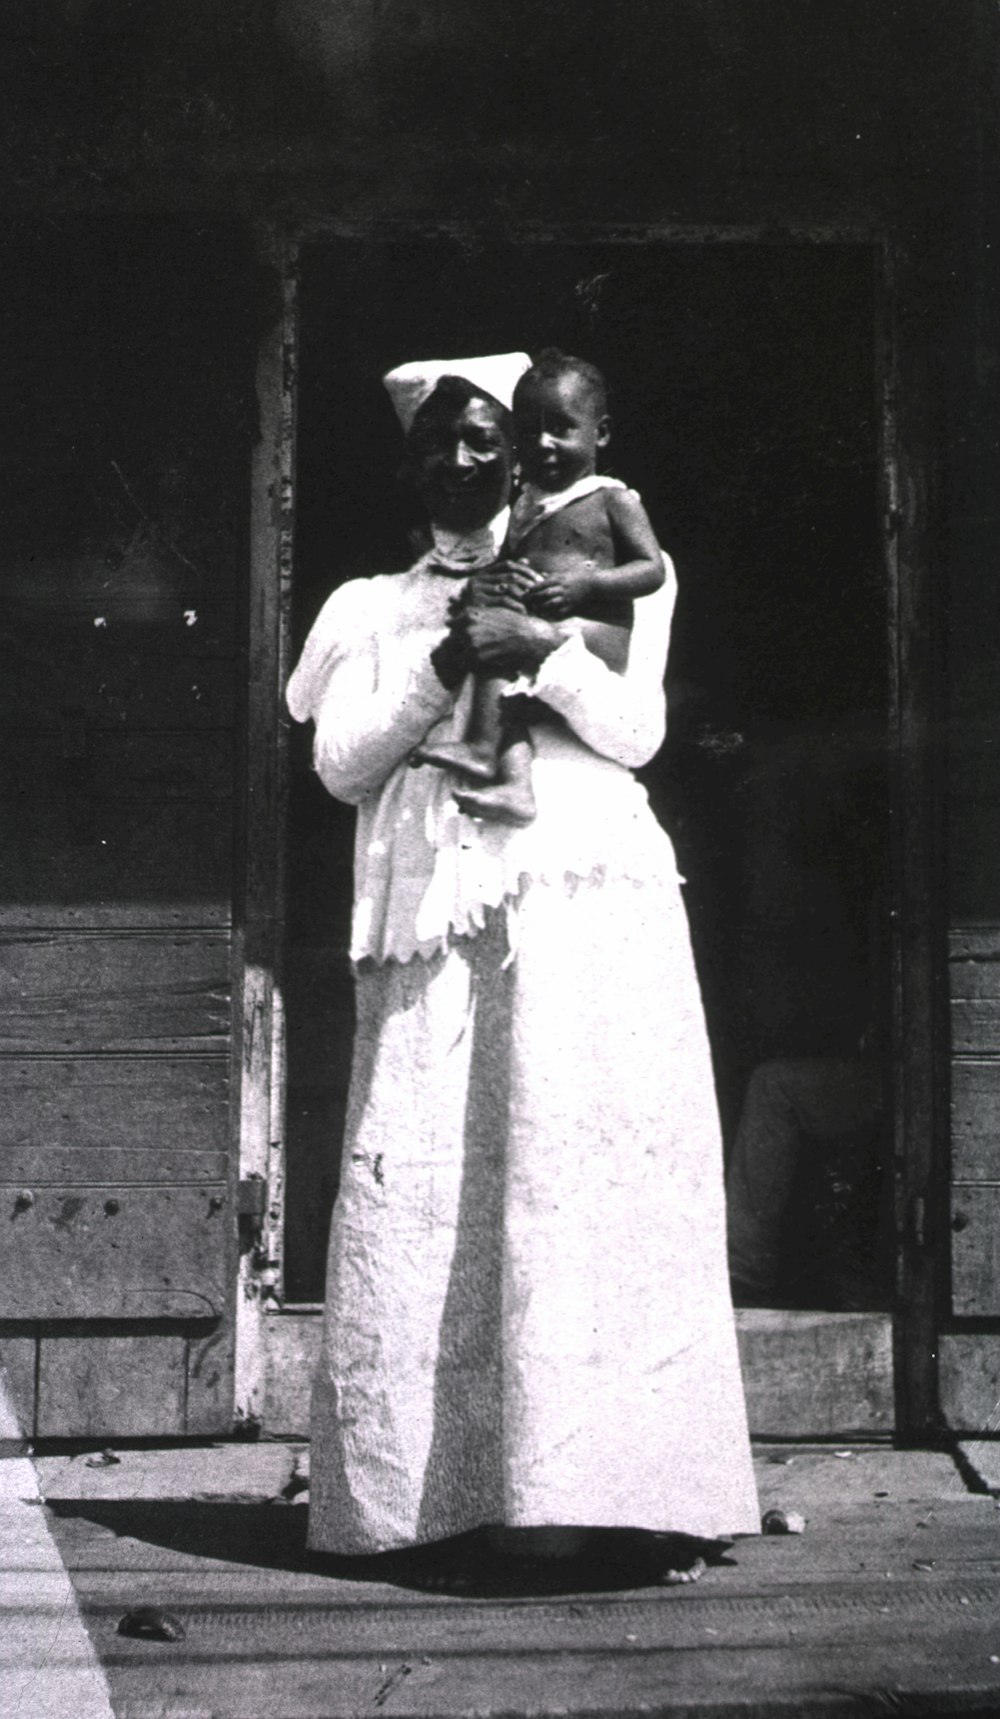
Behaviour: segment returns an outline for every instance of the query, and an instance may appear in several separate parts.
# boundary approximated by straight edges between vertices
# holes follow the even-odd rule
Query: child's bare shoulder
[[[633,489],[617,486],[607,487],[598,492],[609,519],[618,522],[650,523],[639,493]]]

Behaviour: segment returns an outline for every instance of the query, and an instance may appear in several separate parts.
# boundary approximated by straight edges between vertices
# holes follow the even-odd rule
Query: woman
[[[314,1396],[310,1536],[314,1549],[355,1554],[443,1539],[486,1524],[518,1529],[622,1527],[709,1540],[759,1528],[726,1270],[721,1151],[706,1035],[671,848],[630,771],[653,755],[664,735],[663,675],[675,581],[637,603],[627,670],[615,675],[564,628],[506,606],[515,570],[491,566],[503,541],[512,467],[507,407],[527,358],[517,355],[403,367],[385,379],[407,435],[406,460],[430,519],[434,547],[405,574],[353,581],[335,592],[318,619],[287,690],[293,716],[316,721],[315,765],[328,791],[358,806],[354,930],[358,1020],[342,1179],[331,1234],[324,1347]],[[532,727],[537,818],[525,829],[476,822],[457,812],[447,771],[410,767],[414,746],[465,732],[471,668],[518,675],[513,687],[546,707]],[[474,605],[450,603],[471,575]]]

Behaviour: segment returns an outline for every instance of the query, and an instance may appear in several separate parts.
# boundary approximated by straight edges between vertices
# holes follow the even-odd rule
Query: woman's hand
[[[553,620],[564,618],[579,612],[593,596],[593,582],[586,573],[564,570],[542,576],[532,594],[532,607],[538,614]]]
[[[453,624],[463,638],[474,667],[488,674],[508,674],[533,671],[564,641],[564,632],[558,625],[520,610],[499,605],[465,610]]]
[[[543,576],[526,563],[510,560],[501,560],[486,567],[471,576],[466,586],[463,600],[469,607],[488,608],[498,607],[518,610],[522,607],[526,593],[540,583]]]

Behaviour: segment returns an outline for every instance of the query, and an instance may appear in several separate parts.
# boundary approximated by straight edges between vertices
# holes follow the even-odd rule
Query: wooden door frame
[[[268,1421],[268,1319],[282,1307],[282,1246],[284,1219],[284,1020],[282,978],[284,943],[284,876],[288,716],[284,706],[291,593],[296,420],[297,288],[298,245],[295,234],[264,224],[254,234],[261,297],[271,310],[258,347],[256,383],[258,422],[251,467],[249,570],[240,803],[242,807],[237,892],[240,907],[234,923],[233,1128],[238,1143],[241,1202],[239,1267],[236,1309],[235,1425],[256,1432]]]
[[[894,1333],[899,1434],[913,1439],[939,1429],[937,1338],[947,1304],[947,1250],[943,1238],[949,1158],[947,917],[943,815],[943,590],[932,580],[938,483],[931,401],[929,331],[916,260],[904,243],[885,238],[881,243],[879,343],[881,393],[883,542],[887,579],[890,682],[890,809],[892,833],[892,1063],[894,1208],[898,1241]]]
[[[934,1232],[946,1169],[942,1116],[945,1037],[940,829],[936,750],[932,741],[939,672],[930,566],[932,493],[926,355],[906,310],[910,259],[890,235],[867,224],[715,225],[585,223],[568,226],[528,224],[509,236],[522,243],[644,245],[648,246],[854,244],[870,247],[878,284],[875,342],[880,408],[880,500],[888,614],[890,801],[892,833],[892,1048],[894,1136],[893,1189],[898,1243],[894,1332],[897,1432],[914,1437],[937,1423],[935,1343],[942,1294]],[[268,1194],[263,1213],[245,1231],[237,1303],[236,1418],[249,1426],[303,1432],[310,1358],[316,1352],[319,1308],[283,1302],[285,1061],[282,974],[289,719],[284,709],[292,580],[298,329],[297,280],[302,246],[345,239],[388,242],[463,236],[464,226],[412,221],[355,222],[332,219],[258,233],[258,257],[281,306],[261,340],[257,384],[261,432],[254,450],[243,787],[245,864],[235,942],[235,1113],[241,1179],[261,1178]]]

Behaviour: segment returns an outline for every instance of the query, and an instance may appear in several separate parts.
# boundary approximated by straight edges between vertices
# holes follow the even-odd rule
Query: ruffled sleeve
[[[664,556],[666,577],[661,589],[636,601],[628,665],[624,674],[615,673],[586,647],[580,633],[574,633],[552,652],[532,677],[516,683],[512,690],[529,691],[561,716],[581,741],[594,751],[632,770],[648,762],[662,744],[666,729],[664,678],[671,617],[676,596],[676,578],[670,557]]]
[[[444,628],[418,625],[401,633],[398,629],[398,606],[384,603],[384,585],[397,583],[396,578],[352,581],[334,592],[322,609],[287,686],[287,706],[296,721],[315,721],[314,765],[326,789],[337,798],[356,805],[378,789],[434,724],[452,709],[455,700],[437,678],[428,655]]]

